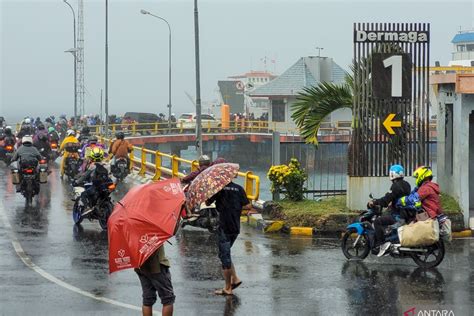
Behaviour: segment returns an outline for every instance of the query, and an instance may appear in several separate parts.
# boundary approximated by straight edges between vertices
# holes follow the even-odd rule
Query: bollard
[[[157,134],[158,134],[158,123],[155,123],[154,126],[154,133]]]
[[[253,172],[249,171],[245,173],[245,181],[244,185],[245,187],[245,191],[247,194],[247,196],[250,196],[253,200],[253,180],[248,177],[252,175],[252,173]]]
[[[136,123],[133,123],[132,126],[132,135],[136,135]]]
[[[191,172],[197,171],[199,168],[199,162],[197,160],[193,160],[191,164]]]

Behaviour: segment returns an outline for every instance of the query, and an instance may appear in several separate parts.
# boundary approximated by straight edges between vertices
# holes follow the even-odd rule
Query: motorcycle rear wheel
[[[360,235],[359,240],[355,246],[353,245],[356,240],[356,235],[358,236],[355,230],[351,229],[351,230],[346,231],[342,239],[341,246],[342,251],[345,257],[350,260],[361,260],[365,259],[368,255],[370,251],[370,245],[368,237],[366,234]]]
[[[413,253],[412,258],[416,264],[420,267],[424,269],[430,269],[435,267],[439,265],[442,261],[444,257],[445,253],[445,248],[444,243],[441,238],[438,242],[433,245],[428,247],[428,252],[420,254],[418,253]]]
[[[110,201],[106,201],[108,202],[103,203],[101,207],[102,209],[103,215],[100,219],[99,217],[99,223],[101,227],[103,230],[107,230],[107,225],[108,219],[112,213],[113,207],[112,203]]]

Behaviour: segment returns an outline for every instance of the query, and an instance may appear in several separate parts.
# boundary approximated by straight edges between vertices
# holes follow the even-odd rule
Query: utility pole
[[[196,114],[197,118],[196,127],[196,142],[197,152],[199,156],[202,155],[202,130],[201,109],[201,105],[200,82],[200,69],[199,46],[199,32],[198,11],[198,7],[197,0],[194,0],[194,9],[195,43],[195,53],[196,75]]]
[[[75,13],[73,8],[70,3],[67,2],[67,0],[64,0],[64,3],[68,5],[70,8],[72,12],[73,16],[73,28],[74,36],[73,34],[74,46],[74,51],[73,55],[74,59],[74,126],[72,127],[76,128],[78,119],[77,116],[77,64],[77,52],[76,31],[76,22]]]
[[[107,139],[108,135],[109,113],[108,102],[108,0],[105,0],[105,136]]]
[[[103,116],[103,89],[101,89],[100,98],[100,115],[99,117],[100,121],[100,125],[99,123],[101,132],[102,133]]]

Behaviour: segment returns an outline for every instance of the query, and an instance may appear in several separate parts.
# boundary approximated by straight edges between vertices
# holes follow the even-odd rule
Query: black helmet
[[[86,126],[82,128],[81,133],[82,134],[87,135],[91,132],[90,131],[89,127]]]
[[[124,134],[124,133],[120,131],[115,134],[115,135],[117,139],[119,139],[123,140],[125,135]]]
[[[38,124],[37,128],[40,130],[44,130],[45,128],[44,124],[40,123],[41,124]]]
[[[40,134],[38,137],[39,140],[42,141],[46,141],[48,140],[48,136],[45,134]]]

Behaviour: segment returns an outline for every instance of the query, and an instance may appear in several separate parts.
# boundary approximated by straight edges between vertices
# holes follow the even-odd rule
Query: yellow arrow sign
[[[389,114],[385,120],[384,119],[383,125],[389,134],[394,135],[395,133],[395,131],[393,129],[393,127],[401,127],[401,121],[393,121],[394,118],[396,114],[390,113],[392,114]]]

